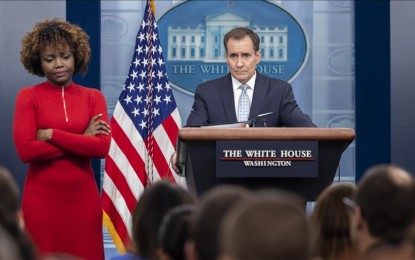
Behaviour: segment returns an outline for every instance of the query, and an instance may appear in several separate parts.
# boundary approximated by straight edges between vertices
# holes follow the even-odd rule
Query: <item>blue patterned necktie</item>
[[[248,90],[249,86],[245,84],[243,84],[238,88],[242,90],[242,92],[239,99],[238,106],[238,122],[243,122],[248,120],[250,109],[250,104],[249,97],[247,93],[247,88]]]

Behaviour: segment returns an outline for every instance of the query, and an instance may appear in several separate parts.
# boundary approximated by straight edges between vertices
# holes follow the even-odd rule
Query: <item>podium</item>
[[[323,189],[332,183],[334,177],[343,152],[355,138],[355,133],[353,129],[347,128],[267,128],[247,128],[197,127],[181,128],[178,135],[177,154],[177,164],[183,168],[182,174],[186,177],[187,184],[190,191],[199,196],[209,189],[216,185],[222,184],[239,185],[251,189],[276,188],[296,193],[303,197],[308,201],[314,201]],[[216,173],[217,151],[216,147],[217,143],[223,141],[243,142],[250,141],[285,141],[287,142],[310,141],[318,142],[317,154],[318,158],[317,165],[317,176],[311,177],[218,177]],[[245,170],[251,171],[256,169],[247,167]],[[280,170],[276,166],[275,171]]]

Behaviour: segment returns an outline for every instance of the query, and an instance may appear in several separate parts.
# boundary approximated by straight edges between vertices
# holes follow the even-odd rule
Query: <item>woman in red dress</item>
[[[22,40],[21,61],[28,72],[41,77],[46,77],[47,81],[34,86],[22,88],[17,95],[13,129],[14,140],[17,151],[22,161],[29,164],[28,171],[23,191],[22,208],[26,227],[41,254],[65,254],[85,259],[104,259],[102,227],[102,212],[99,191],[95,181],[90,158],[104,158],[108,152],[111,141],[105,97],[98,90],[78,85],[72,81],[73,74],[83,74],[87,73],[90,56],[89,37],[80,27],[58,18],[38,22],[31,32],[27,33]]]

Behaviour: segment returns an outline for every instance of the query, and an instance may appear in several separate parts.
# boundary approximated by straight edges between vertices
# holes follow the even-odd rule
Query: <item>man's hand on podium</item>
[[[178,174],[181,173],[181,169],[177,167],[176,162],[177,164],[177,154],[178,153],[174,152],[171,157],[170,162],[171,165],[173,170]]]

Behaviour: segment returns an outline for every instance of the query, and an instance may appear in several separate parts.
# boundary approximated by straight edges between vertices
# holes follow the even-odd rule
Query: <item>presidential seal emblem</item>
[[[223,45],[224,35],[231,29],[237,27],[248,27],[257,33],[260,38],[261,61],[257,66],[258,71],[268,76],[282,79],[288,81],[292,81],[302,69],[308,57],[308,38],[301,24],[286,10],[277,4],[266,1],[207,1],[194,0],[183,2],[174,6],[159,18],[158,25],[160,39],[164,39],[162,46],[166,63],[166,69],[171,84],[180,90],[192,94],[198,84],[228,74],[228,69],[225,59],[225,49]]]

